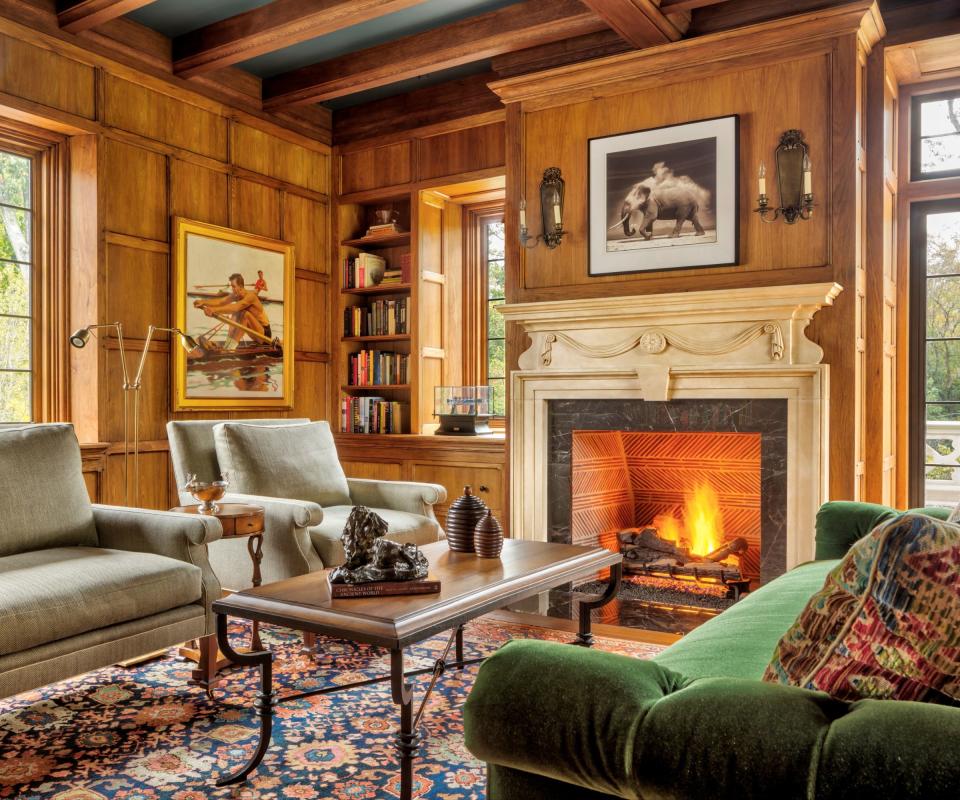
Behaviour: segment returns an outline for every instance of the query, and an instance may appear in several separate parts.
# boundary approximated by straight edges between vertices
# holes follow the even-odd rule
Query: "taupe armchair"
[[[228,492],[222,502],[245,502],[263,506],[266,511],[262,569],[264,583],[342,564],[345,556],[339,539],[352,505],[335,505],[322,508],[315,503],[288,498]],[[424,483],[354,479],[347,478],[351,504],[370,507],[389,523],[388,537],[396,541],[424,544],[444,537],[433,510],[434,505],[445,501],[446,491],[442,486]],[[169,421],[167,428],[174,474],[178,487],[184,487],[188,474],[196,474],[199,481],[216,480],[222,472],[216,454],[214,428],[220,421]],[[222,540],[210,549],[210,560],[222,583],[232,589],[246,588],[250,583],[250,564],[244,541]],[[247,425],[287,425],[308,423],[309,419],[247,419],[233,421]],[[193,503],[191,496],[180,488],[180,499],[183,504]]]
[[[192,515],[90,504],[83,478],[79,446],[71,424],[55,424],[0,430],[0,576],[0,698],[196,638],[201,640],[202,671],[208,669],[210,653],[216,653],[211,602],[222,594],[220,585],[207,560],[207,545],[222,537],[219,520]]]

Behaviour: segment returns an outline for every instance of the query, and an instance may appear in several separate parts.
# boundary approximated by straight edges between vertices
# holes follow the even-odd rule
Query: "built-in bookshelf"
[[[340,430],[345,433],[400,434],[411,432],[411,373],[416,368],[411,357],[414,341],[414,254],[411,247],[411,202],[408,196],[372,198],[359,203],[340,203],[337,216],[339,247],[339,355],[334,366],[338,373]],[[377,211],[388,212],[388,220],[377,219]],[[366,235],[368,230],[383,225],[377,235]],[[391,224],[394,230],[383,229]]]

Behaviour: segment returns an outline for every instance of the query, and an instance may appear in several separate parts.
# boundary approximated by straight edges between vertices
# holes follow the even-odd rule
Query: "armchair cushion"
[[[154,554],[89,547],[59,547],[11,555],[0,559],[0,656],[90,631],[137,619],[198,602],[201,597],[201,568],[183,561]]]
[[[311,501],[323,507],[350,504],[350,493],[345,474],[339,462],[328,422],[315,422],[298,425],[250,425],[239,423],[219,423],[213,428],[218,463],[228,474],[232,489],[236,492]]]
[[[386,538],[399,543],[411,543],[422,545],[437,541],[442,538],[442,531],[436,520],[419,514],[381,508],[371,508],[389,524]],[[326,567],[338,566],[344,563],[345,555],[340,539],[346,520],[353,506],[349,505],[341,505],[324,509],[323,521],[309,530],[314,547]]]
[[[0,434],[0,514],[4,522],[0,530],[0,556],[47,548],[69,546],[95,546],[98,542],[90,501],[83,478],[80,449],[72,426],[68,424],[50,424],[3,430]]]

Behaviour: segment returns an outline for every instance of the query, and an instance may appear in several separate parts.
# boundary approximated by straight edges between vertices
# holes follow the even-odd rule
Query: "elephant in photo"
[[[652,185],[645,181],[634,185],[625,197],[621,210],[621,219],[617,224],[622,223],[625,236],[634,236],[638,231],[645,240],[653,239],[653,225],[656,220],[675,220],[675,226],[669,238],[676,238],[680,236],[683,225],[687,220],[692,223],[698,237],[705,235],[705,231],[698,217],[701,207],[701,198],[704,192],[691,182],[671,181]],[[642,218],[637,228],[632,227],[632,221],[636,213],[642,214]]]

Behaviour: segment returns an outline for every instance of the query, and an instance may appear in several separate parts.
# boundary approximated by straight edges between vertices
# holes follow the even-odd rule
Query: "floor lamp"
[[[147,354],[154,334],[159,331],[172,333],[178,336],[182,347],[188,352],[198,348],[198,342],[178,328],[149,326],[135,376],[131,382],[127,368],[122,323],[116,323],[88,325],[73,332],[69,338],[70,344],[76,348],[83,348],[91,336],[95,336],[95,331],[101,329],[112,329],[116,331],[119,349],[122,372],[124,459],[124,501],[127,506],[131,505],[129,458],[129,395],[133,394],[133,457],[134,461],[133,480],[133,495],[134,505],[139,505],[139,402],[143,371]]]

